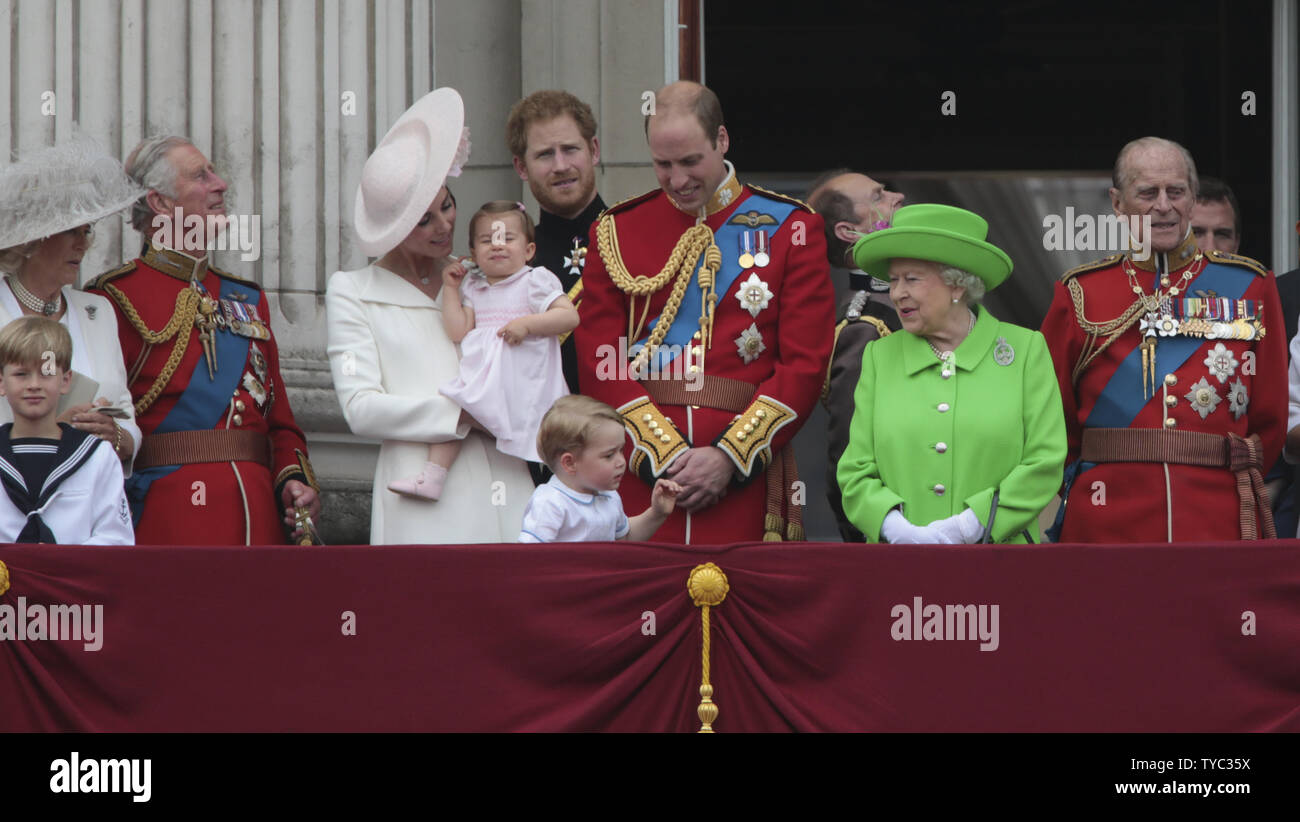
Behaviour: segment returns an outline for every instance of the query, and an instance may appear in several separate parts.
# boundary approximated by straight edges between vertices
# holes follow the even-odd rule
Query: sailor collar
[[[668,199],[676,208],[686,213],[701,219],[707,218],[725,209],[735,202],[743,189],[736,178],[736,173],[731,161],[723,160],[728,173],[722,182],[715,191],[710,199],[701,209],[693,210],[684,208],[668,194]]]
[[[153,268],[187,283],[191,281],[202,282],[208,270],[209,261],[206,254],[200,259],[185,253],[150,243],[142,256],[143,262]]]
[[[1189,226],[1188,231],[1182,242],[1174,249],[1168,252],[1153,252],[1144,261],[1134,258],[1132,249],[1127,255],[1135,268],[1150,272],[1159,271],[1163,273],[1179,270],[1191,263],[1198,251],[1196,239]]]

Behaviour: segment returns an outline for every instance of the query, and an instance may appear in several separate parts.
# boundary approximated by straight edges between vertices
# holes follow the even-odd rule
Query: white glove
[[[972,544],[978,541],[983,534],[984,529],[975,513],[972,509],[967,508],[959,514],[930,523],[926,528],[935,530],[942,538],[937,541],[943,544]]]
[[[932,526],[917,526],[912,524],[898,509],[890,510],[882,524],[881,535],[887,542],[894,544],[943,544],[948,542],[940,531]]]

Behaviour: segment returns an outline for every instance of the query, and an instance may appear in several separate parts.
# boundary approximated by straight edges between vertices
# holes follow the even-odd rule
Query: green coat
[[[912,524],[925,525],[971,508],[986,528],[995,491],[999,497],[990,542],[1024,542],[1023,530],[1041,542],[1036,518],[1060,487],[1067,446],[1061,399],[1047,344],[1040,333],[999,321],[979,306],[974,329],[955,351],[956,366],[949,378],[925,339],[903,331],[871,343],[865,349],[847,448],[836,470],[847,517],[869,540],[880,541],[880,527],[887,513],[897,505]]]

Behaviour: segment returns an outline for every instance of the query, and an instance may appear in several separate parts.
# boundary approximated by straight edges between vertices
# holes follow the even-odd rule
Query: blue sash
[[[1136,345],[1116,369],[1099,396],[1083,426],[1089,428],[1127,428],[1149,401],[1141,387],[1141,350]],[[1210,263],[1184,290],[1213,291],[1220,296],[1234,300],[1240,299],[1258,275],[1247,268]],[[1156,349],[1155,374],[1160,375],[1172,373],[1184,364],[1207,341],[1203,338],[1186,336],[1160,337]]]
[[[669,363],[692,342],[694,333],[698,330],[703,302],[698,283],[699,270],[704,261],[702,254],[676,315],[649,367],[653,373],[665,374]],[[730,288],[738,277],[749,272],[757,273],[762,279],[764,268],[742,269],[739,262],[740,246],[739,239],[745,231],[755,231],[750,226],[727,221],[714,232],[714,241],[721,252],[722,263],[716,277],[715,288],[720,308]],[[762,226],[770,238],[783,228],[790,215],[798,209],[794,204],[766,197],[755,192],[746,199],[736,213],[753,209],[773,216],[777,223]],[[630,347],[629,355],[634,356],[643,346],[658,322],[657,317],[647,325],[647,335]]]
[[[235,334],[227,328],[214,329],[214,343],[217,364],[214,378],[205,381],[200,377],[207,374],[206,352],[201,352],[199,360],[176,404],[152,433],[166,433],[191,430],[212,430],[228,408],[228,402],[238,387],[246,366],[250,343],[247,338]],[[157,466],[134,472],[126,479],[125,488],[131,508],[134,523],[138,525],[150,484],[180,468],[174,466]],[[241,297],[247,303],[257,305],[260,298],[258,289],[222,278],[219,298],[233,300]]]

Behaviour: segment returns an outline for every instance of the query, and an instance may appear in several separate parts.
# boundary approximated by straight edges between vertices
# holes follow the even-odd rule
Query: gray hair
[[[0,249],[0,273],[6,273],[16,276],[26,262],[43,240],[35,240],[8,248]]]
[[[1121,192],[1138,176],[1129,163],[1129,155],[1138,150],[1157,148],[1167,148],[1177,150],[1183,158],[1187,172],[1190,192],[1195,198],[1199,191],[1199,180],[1195,164],[1191,154],[1185,147],[1175,141],[1153,136],[1147,136],[1130,141],[1122,148],[1117,156],[1112,173],[1112,185]]]
[[[135,183],[149,190],[157,191],[165,196],[175,197],[177,171],[171,162],[167,160],[167,155],[176,148],[193,144],[183,137],[168,135],[157,135],[148,138],[138,144],[128,157],[125,166],[125,172]],[[131,222],[134,229],[143,234],[147,234],[152,225],[154,212],[147,201],[148,192],[133,204],[131,211]]]
[[[966,292],[966,301],[968,305],[975,303],[982,299],[986,291],[986,287],[983,281],[977,276],[962,269],[950,266],[944,266],[940,273],[941,279],[951,288],[964,288]]]

